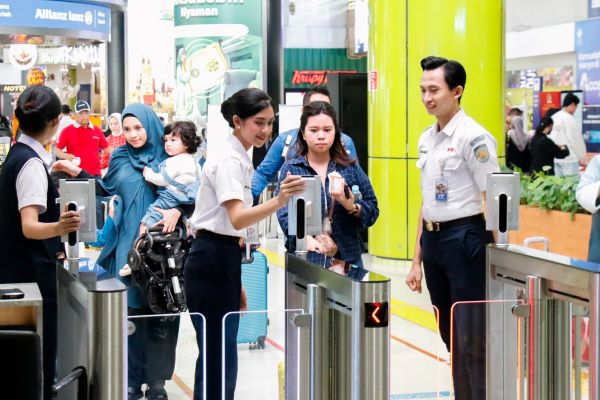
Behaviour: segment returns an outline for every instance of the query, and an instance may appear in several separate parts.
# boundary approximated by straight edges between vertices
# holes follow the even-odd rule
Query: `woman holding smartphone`
[[[241,283],[241,252],[238,239],[246,236],[246,228],[265,218],[287,203],[290,197],[303,191],[305,186],[299,176],[288,176],[282,181],[280,195],[263,204],[252,207],[253,198],[250,190],[253,167],[247,152],[253,146],[261,147],[270,136],[275,116],[275,108],[270,97],[262,90],[250,88],[238,91],[222,104],[221,111],[234,133],[227,139],[225,147],[218,155],[214,153],[207,161],[202,171],[200,188],[191,222],[195,237],[185,264],[185,291],[189,312],[202,314],[206,319],[207,400],[221,400],[222,365],[221,360],[223,316],[228,313],[245,309],[246,302]],[[234,314],[227,318],[225,330],[225,399],[233,400],[237,375],[237,349],[236,339],[240,316]],[[194,394],[195,400],[202,399],[202,363],[200,355],[197,361]],[[200,319],[192,317],[201,349],[203,325]]]
[[[18,97],[15,113],[22,133],[17,142],[11,149],[3,165],[0,175],[0,252],[2,259],[0,270],[0,283],[17,283],[36,282],[43,298],[43,361],[44,399],[52,399],[51,389],[55,376],[57,322],[56,264],[58,254],[63,251],[59,236],[78,230],[80,226],[80,217],[77,211],[61,211],[56,201],[59,196],[57,188],[50,178],[52,155],[47,152],[44,147],[54,135],[58,127],[61,113],[61,103],[54,91],[45,86],[31,86]]]

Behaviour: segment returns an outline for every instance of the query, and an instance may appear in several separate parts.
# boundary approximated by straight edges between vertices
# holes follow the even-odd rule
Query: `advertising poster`
[[[175,0],[174,13],[175,47],[176,60],[175,67],[175,112],[177,119],[193,116],[206,119],[209,105],[216,105],[243,88],[254,87],[262,88],[263,52],[262,8],[264,0],[234,0],[220,3],[196,2],[185,0]]]
[[[539,94],[540,98],[540,109],[542,118],[550,108],[555,108],[561,109],[561,92],[542,92]]]
[[[534,129],[539,125],[541,118],[540,96],[539,95],[543,90],[543,77],[536,77],[537,81],[533,88],[533,92],[532,115],[532,128]]]
[[[583,131],[584,140],[586,144],[587,151],[593,153],[600,152],[600,106],[584,106],[582,109]]]
[[[587,105],[600,105],[600,42],[597,37],[600,37],[600,20],[595,19],[591,20],[576,22],[575,35],[575,47],[577,62],[577,78],[578,88],[584,90],[584,103]]]
[[[173,0],[128,0],[127,22],[128,26],[127,45],[128,58],[127,67],[127,103],[142,103],[148,105],[156,112],[165,115],[172,115],[174,111],[173,105],[175,81],[173,69],[175,63],[173,45],[174,40],[173,27]],[[108,110],[114,112],[121,110]],[[149,25],[153,29],[148,29]]]

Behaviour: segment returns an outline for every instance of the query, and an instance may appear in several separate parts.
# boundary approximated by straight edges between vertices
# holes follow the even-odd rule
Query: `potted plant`
[[[591,226],[591,215],[581,208],[577,203],[575,193],[579,178],[575,176],[560,177],[547,175],[543,173],[537,173],[533,175],[520,174],[521,185],[520,225],[518,230],[509,234],[509,242],[521,245],[526,238],[534,236],[543,236],[549,239],[549,250],[554,253],[565,255],[579,259],[587,259],[589,237]]]

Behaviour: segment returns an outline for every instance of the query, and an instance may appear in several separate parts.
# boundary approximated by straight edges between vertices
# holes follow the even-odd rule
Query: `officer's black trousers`
[[[193,315],[192,320],[195,328],[198,346],[202,350],[203,332],[206,331],[206,399],[202,399],[203,368],[202,367],[202,352],[197,359],[194,392],[194,400],[222,400],[222,378],[225,373],[225,400],[233,400],[236,384],[238,364],[237,359],[237,345],[236,341],[239,323],[239,313],[231,314],[226,318],[224,336],[223,332],[223,318],[227,313],[239,311],[241,291],[241,251],[238,244],[214,235],[208,235],[194,239],[185,264],[185,293],[190,313],[201,313],[205,320]],[[222,352],[225,347],[225,368],[222,367]],[[223,335],[226,341],[223,347]]]
[[[485,305],[480,303],[454,303],[461,302],[481,301],[485,299],[485,244],[492,242],[492,234],[485,230],[485,223],[483,219],[479,222],[458,226],[437,232],[428,232],[424,229],[421,238],[421,244],[425,277],[432,303],[439,313],[440,334],[447,347],[453,354],[452,367],[455,397],[458,400],[480,400],[485,398]],[[451,317],[453,331],[451,336]]]

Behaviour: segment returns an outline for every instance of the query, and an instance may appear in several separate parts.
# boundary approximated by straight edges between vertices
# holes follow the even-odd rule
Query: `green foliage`
[[[576,199],[576,190],[579,180],[579,176],[550,176],[543,173],[537,173],[531,176],[521,173],[521,204],[537,207],[549,210],[556,210],[570,213],[572,216],[578,212],[584,212],[580,207]]]

